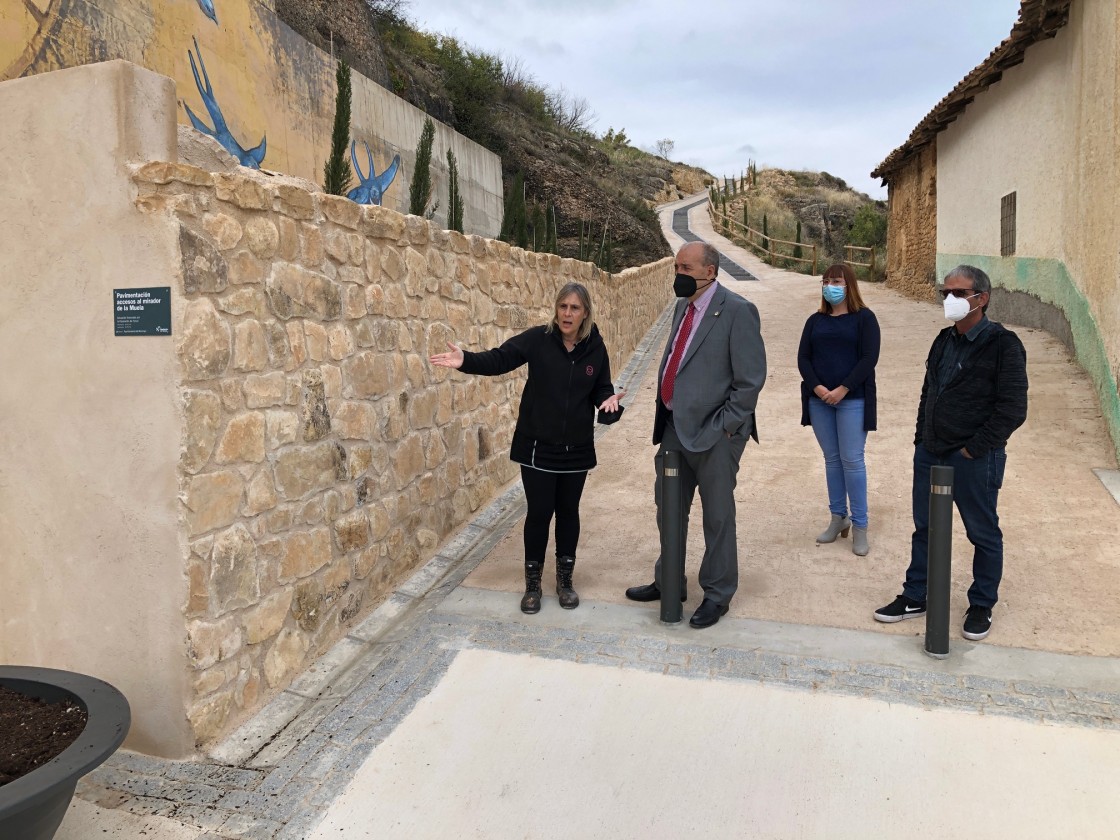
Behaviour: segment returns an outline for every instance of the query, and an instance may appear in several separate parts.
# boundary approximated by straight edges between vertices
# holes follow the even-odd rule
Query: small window
[[[1001,198],[1001,256],[1014,255],[1016,248],[1016,191]]]

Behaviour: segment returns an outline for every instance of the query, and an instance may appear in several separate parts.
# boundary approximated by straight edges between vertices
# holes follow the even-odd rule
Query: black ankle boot
[[[542,562],[525,561],[525,593],[521,601],[521,612],[528,614],[534,614],[540,612],[542,596]]]
[[[573,609],[579,606],[579,598],[573,587],[572,577],[576,560],[575,556],[558,556],[556,562],[556,589],[560,605],[563,609]]]

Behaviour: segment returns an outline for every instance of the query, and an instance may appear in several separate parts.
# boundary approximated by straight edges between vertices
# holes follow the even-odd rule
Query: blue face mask
[[[846,291],[845,287],[841,286],[826,285],[822,287],[822,294],[825,300],[830,304],[835,305],[840,303],[845,299]]]

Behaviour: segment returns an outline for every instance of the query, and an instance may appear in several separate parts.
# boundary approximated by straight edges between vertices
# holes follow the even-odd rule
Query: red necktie
[[[689,303],[683,320],[678,332],[677,341],[664,373],[661,385],[661,398],[664,405],[669,406],[672,402],[676,377],[683,353],[692,329],[696,309],[693,303]]]

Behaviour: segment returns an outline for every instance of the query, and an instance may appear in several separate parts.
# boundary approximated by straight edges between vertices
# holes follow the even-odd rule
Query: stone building
[[[994,287],[992,313],[998,320],[1045,328],[1063,340],[1092,378],[1112,437],[1120,453],[1120,306],[1116,305],[1120,272],[1120,148],[1117,143],[1120,114],[1120,17],[1116,0],[1024,0],[1011,34],[922,120],[907,139],[871,173],[889,185],[888,285],[915,296],[929,296],[932,283],[960,262],[979,266],[991,276]]]

